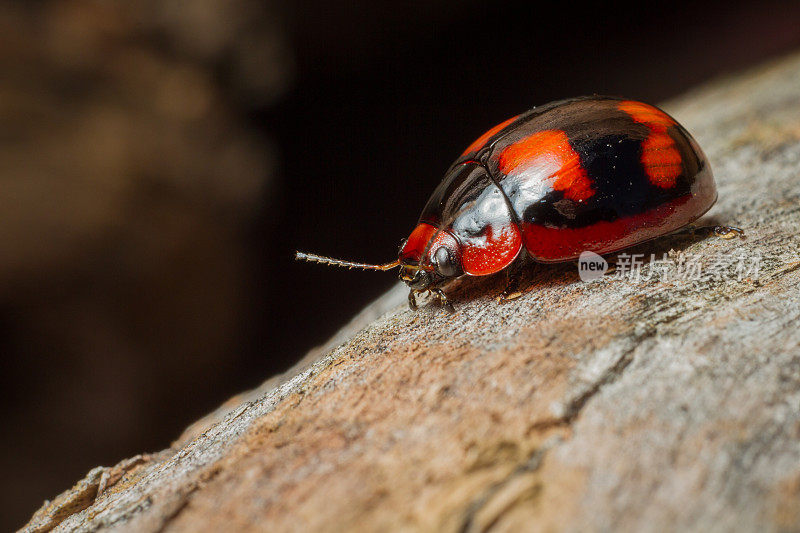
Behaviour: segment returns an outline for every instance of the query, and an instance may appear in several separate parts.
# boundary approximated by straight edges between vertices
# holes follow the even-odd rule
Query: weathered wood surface
[[[596,283],[581,283],[574,265],[539,268],[529,276],[523,298],[501,306],[494,301],[503,279],[463,283],[451,290],[458,311],[452,316],[430,306],[414,313],[404,307],[405,292],[395,289],[336,339],[337,346],[310,354],[317,361],[230,403],[194,426],[168,450],[97,471],[38,512],[27,529],[156,531],[239,530],[501,530],[662,530],[666,529],[764,531],[800,530],[800,178],[800,54],[756,70],[709,85],[665,106],[695,134],[714,166],[721,197],[710,219],[747,228],[745,241],[677,236],[635,250],[645,254],[670,252],[669,260],[702,266],[697,280],[687,275],[641,279],[611,275]],[[745,262],[749,269],[760,256],[759,271],[737,272]]]

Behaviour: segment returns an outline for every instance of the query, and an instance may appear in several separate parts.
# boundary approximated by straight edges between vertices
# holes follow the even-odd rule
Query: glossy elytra
[[[440,287],[461,275],[481,276],[496,273],[528,257],[541,263],[574,261],[584,250],[606,255],[683,228],[705,213],[714,203],[718,195],[708,161],[692,136],[668,114],[650,104],[613,97],[591,96],[558,101],[535,108],[498,124],[474,141],[450,167],[422,211],[417,225],[400,249],[397,262],[378,265],[351,262],[298,252],[296,258],[341,266],[383,270],[399,267],[400,278],[410,286],[409,303],[415,309],[417,293],[429,290],[447,307],[452,309]],[[719,227],[714,232],[727,238],[743,234],[739,228]],[[510,298],[519,294],[512,276],[501,298]]]

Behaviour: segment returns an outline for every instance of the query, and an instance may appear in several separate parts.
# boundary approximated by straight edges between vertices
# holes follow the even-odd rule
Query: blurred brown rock
[[[377,305],[387,313],[367,314],[313,364],[223,408],[191,430],[170,449],[131,466],[97,471],[37,513],[27,530],[41,532],[57,525],[61,531],[378,530],[468,531],[593,530],[795,531],[800,529],[800,305],[797,290],[800,279],[800,128],[800,55],[710,85],[666,106],[693,133],[706,151],[718,177],[720,196],[713,220],[745,227],[747,240],[699,239],[680,234],[633,251],[702,264],[698,278],[654,276],[637,281],[610,276],[596,283],[580,283],[573,265],[541,267],[528,276],[524,297],[502,306],[493,299],[502,287],[502,278],[467,280],[449,289],[458,309],[453,316],[430,306],[413,313],[404,307],[404,291],[396,288]],[[744,258],[750,271],[742,276],[713,270],[722,258]],[[118,479],[92,500],[85,494],[99,491],[102,477]]]

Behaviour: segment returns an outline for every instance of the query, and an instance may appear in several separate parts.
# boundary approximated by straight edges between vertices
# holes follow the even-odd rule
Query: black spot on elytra
[[[584,227],[600,221],[613,221],[619,218],[640,214],[689,192],[690,180],[679,179],[675,188],[663,189],[652,185],[641,163],[642,143],[640,139],[626,134],[613,134],[598,137],[584,136],[570,137],[570,144],[580,158],[581,164],[592,181],[595,194],[584,202],[577,202],[564,198],[564,192],[554,190],[536,203],[527,207],[523,215],[524,220],[553,227]],[[573,209],[566,208],[565,203],[573,203]]]

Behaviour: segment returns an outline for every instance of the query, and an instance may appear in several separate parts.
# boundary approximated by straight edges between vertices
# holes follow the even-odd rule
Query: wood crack
[[[459,533],[468,533],[480,530],[484,530],[487,528],[477,528],[475,522],[476,515],[487,503],[509,483],[514,479],[524,474],[539,470],[546,452],[562,440],[558,437],[554,437],[540,447],[536,449],[526,461],[518,466],[507,476],[491,485],[469,504],[464,514],[464,517],[459,528]],[[502,516],[499,514],[490,522],[493,524]]]

